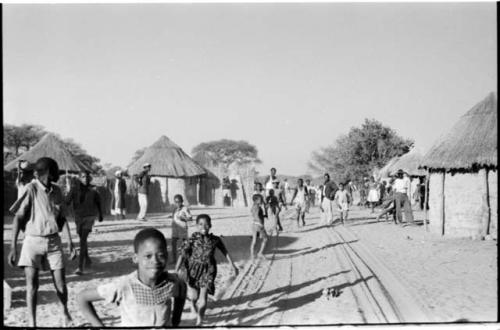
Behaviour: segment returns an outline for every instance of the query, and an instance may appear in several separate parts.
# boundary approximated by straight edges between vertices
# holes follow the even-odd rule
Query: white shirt
[[[403,179],[398,178],[394,181],[393,186],[393,190],[394,188],[395,192],[404,193],[406,194],[408,191],[411,184],[410,181],[411,180],[407,177],[401,178]]]

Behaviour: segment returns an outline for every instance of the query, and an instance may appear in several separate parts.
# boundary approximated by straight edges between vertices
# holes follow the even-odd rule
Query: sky
[[[77,141],[91,154],[100,158],[102,163],[126,166],[137,149],[153,144],[161,136],[165,134],[189,154],[196,144],[224,138],[247,141],[256,146],[262,163],[258,169],[265,174],[270,167],[276,167],[279,174],[298,175],[310,173],[307,165],[312,152],[333,143],[338,136],[363,123],[365,118],[376,119],[393,128],[401,135],[412,139],[423,152],[464,113],[497,88],[497,66],[496,3],[485,3],[369,3],[269,4],[87,4],[3,5],[3,61],[4,123],[14,124],[33,123]]]

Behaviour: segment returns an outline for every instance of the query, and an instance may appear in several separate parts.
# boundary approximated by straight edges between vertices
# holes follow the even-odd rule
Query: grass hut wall
[[[461,237],[478,237],[488,235],[496,238],[498,217],[497,202],[497,102],[495,94],[491,93],[483,100],[462,116],[449,132],[439,139],[425,155],[421,162],[421,167],[429,170],[429,220],[431,231],[437,232],[443,235]]]
[[[173,203],[173,199],[176,194],[182,195],[187,204],[198,204],[199,178],[207,173],[205,170],[185,153],[179,146],[165,136],[161,136],[159,140],[146,149],[143,155],[130,166],[128,170],[129,174],[136,174],[142,171],[143,165],[147,163],[151,164],[151,172],[152,190],[148,196],[151,207],[148,204],[148,210],[153,211],[166,211]]]
[[[221,188],[221,184],[220,180],[214,173],[209,170],[205,168],[207,174],[201,177],[200,178],[200,182],[198,196],[198,200],[200,204],[207,205],[216,205],[216,191]]]

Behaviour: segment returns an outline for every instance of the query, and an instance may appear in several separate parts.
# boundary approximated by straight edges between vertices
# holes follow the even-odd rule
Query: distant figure
[[[155,228],[145,228],[138,232],[133,241],[133,261],[137,266],[137,270],[130,274],[116,278],[110,282],[86,289],[80,292],[77,297],[79,308],[84,317],[94,327],[104,327],[104,324],[97,314],[92,302],[101,301],[112,304],[120,310],[121,327],[176,327],[180,324],[186,296],[186,287],[183,281],[175,274],[168,273],[166,269],[167,261],[167,243],[163,234]]]
[[[379,184],[379,202],[382,202],[384,200],[386,193],[386,182],[382,180]]]
[[[290,198],[290,193],[291,189],[288,182],[286,178],[284,179],[283,190],[284,188],[285,203],[287,203]]]
[[[254,191],[252,195],[252,199],[254,195],[258,195],[261,196],[263,202],[261,205],[261,207],[264,213],[264,217],[267,217],[266,198],[265,190],[263,188],[261,183],[259,182],[255,182],[254,187]]]
[[[175,263],[177,259],[177,251],[178,247],[177,242],[180,240],[187,240],[189,236],[188,235],[188,221],[192,220],[191,214],[189,210],[183,203],[183,196],[178,194],[174,196],[175,208],[172,215],[172,233],[171,237],[172,255],[172,262]]]
[[[275,169],[274,167],[270,169],[270,175],[266,177],[265,182],[266,197],[268,195],[269,191],[270,190],[274,188],[274,182],[279,180],[278,179],[276,173],[276,167]]]
[[[371,213],[374,213],[374,209],[376,204],[378,204],[380,197],[378,184],[375,181],[373,176],[371,176],[368,185],[368,196],[367,200],[371,208]]]
[[[345,224],[345,221],[347,221],[348,214],[350,201],[351,201],[351,197],[348,191],[344,189],[344,185],[343,183],[339,183],[339,189],[335,194],[335,202],[337,205],[340,217],[342,224]]]
[[[208,294],[214,295],[215,291],[215,281],[217,273],[217,266],[214,252],[218,249],[226,258],[232,268],[234,277],[238,275],[238,271],[221,238],[209,232],[212,226],[210,216],[206,214],[199,214],[196,219],[198,231],[192,234],[191,238],[183,243],[182,252],[182,256],[179,257],[176,267],[176,272],[182,274],[187,284],[187,296],[190,301],[192,310],[197,316],[196,326],[202,325],[208,300]]]
[[[395,203],[394,192],[391,190],[390,192],[386,194],[382,203],[381,208],[382,206],[382,211],[381,213],[377,215],[376,220],[379,221],[381,217],[385,215],[386,219],[387,222],[389,220],[387,215],[392,214],[394,217],[394,221],[396,225],[397,223],[395,213]]]
[[[426,189],[425,179],[423,178],[419,178],[419,184],[417,190],[418,194],[418,198],[419,202],[420,210],[424,210],[425,199]]]
[[[97,191],[95,186],[91,185],[92,177],[88,171],[83,171],[80,176],[81,181],[77,189],[70,193],[68,203],[74,206],[76,230],[80,241],[80,249],[78,267],[75,272],[76,275],[83,275],[84,266],[90,267],[92,263],[88,251],[88,236],[92,231],[96,218],[99,222],[103,221],[103,213],[99,194]]]
[[[138,192],[138,200],[140,208],[139,212],[137,216],[137,220],[143,221],[147,221],[146,216],[147,209],[148,205],[148,197],[151,180],[149,174],[152,165],[147,163],[143,165],[143,171],[137,176]]]
[[[324,177],[324,181],[323,188],[321,192],[321,203],[320,208],[322,215],[323,223],[330,226],[333,222],[333,204],[335,196],[336,191],[338,190],[337,186],[334,182],[330,180],[330,177],[328,173],[325,173]]]
[[[419,200],[419,193],[418,188],[420,180],[418,178],[414,178],[413,180],[408,176],[410,180],[410,195],[411,205],[413,205],[418,204]]]
[[[409,176],[404,176],[404,172],[402,170],[398,170],[396,179],[393,184],[396,208],[396,217],[398,222],[402,224],[402,212],[401,207],[404,207],[406,223],[413,224],[414,221],[410,202],[408,196],[408,191],[410,188]]]
[[[278,181],[274,181],[274,195],[277,197],[278,201],[278,213],[276,213],[276,219],[279,231],[283,231],[283,227],[282,227],[280,218],[280,214],[283,208],[286,210],[287,208],[285,195],[283,189],[280,185]]]
[[[17,197],[18,199],[23,195],[26,188],[26,185],[31,182],[34,178],[34,170],[32,164],[26,161],[22,160],[18,162],[17,171],[17,176],[15,184],[16,184],[17,190]]]
[[[264,212],[262,208],[264,201],[260,195],[255,195],[252,197],[253,205],[251,209],[252,221],[252,240],[250,248],[250,254],[251,260],[253,263],[255,256],[254,252],[257,241],[257,237],[260,236],[261,240],[261,245],[260,249],[258,253],[258,257],[264,258],[263,252],[265,248],[268,238],[264,225]]]
[[[305,226],[305,215],[307,207],[307,203],[309,196],[307,188],[303,184],[303,179],[299,178],[297,182],[298,185],[294,192],[293,196],[291,200],[290,205],[295,206],[297,213],[297,229],[299,226],[301,220],[303,226]]]
[[[269,223],[271,224],[267,227],[270,228],[269,233],[272,235],[275,231],[277,235],[283,229],[280,222],[279,216],[281,209],[284,204],[283,200],[282,193],[278,187],[276,190],[272,189],[269,190],[269,194],[266,198],[266,213],[268,216]],[[278,186],[278,182],[275,182],[275,186]]]
[[[12,236],[10,252],[7,257],[8,264],[12,267],[16,266],[23,268],[26,280],[27,327],[36,327],[37,296],[39,285],[39,270],[50,270],[58,299],[61,304],[61,327],[70,327],[71,318],[68,308],[68,292],[65,277],[65,260],[63,253],[61,238],[59,234],[64,228],[71,257],[76,255],[71,236],[69,227],[65,217],[65,201],[61,189],[53,183],[59,180],[59,168],[57,162],[50,158],[44,157],[37,160],[35,164],[35,179],[27,184],[23,195],[14,203],[9,210],[15,214],[12,224]],[[17,242],[20,230],[25,233],[20,254],[18,261]]]
[[[113,194],[112,204],[111,209],[115,216],[115,219],[122,218],[120,219],[125,219],[126,209],[125,201],[127,188],[125,180],[124,180],[122,171],[115,171],[115,178],[111,181],[110,185],[110,189]]]
[[[314,188],[311,184],[311,180],[310,179],[306,179],[305,184],[305,186],[308,192],[309,196],[308,200],[306,202],[306,213],[309,213],[309,210],[311,206],[314,206],[315,193],[315,189]]]
[[[226,206],[230,206],[232,205],[231,194],[231,182],[229,179],[229,177],[224,177],[222,181],[222,185],[223,201],[223,205]]]

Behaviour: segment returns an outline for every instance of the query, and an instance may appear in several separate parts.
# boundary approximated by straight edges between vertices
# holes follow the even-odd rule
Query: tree
[[[329,172],[333,179],[343,181],[358,178],[369,175],[374,167],[381,167],[387,163],[393,157],[402,155],[410,150],[414,143],[411,139],[407,139],[399,136],[393,129],[375,120],[366,119],[360,128],[356,127],[350,129],[348,134],[340,136],[333,144],[312,153],[312,159],[308,164],[311,170],[317,173]]]
[[[103,167],[99,164],[100,160],[97,158],[88,154],[86,150],[82,148],[81,144],[78,143],[71,138],[67,138],[62,140],[65,146],[70,153],[77,158],[83,163],[92,169],[96,173],[100,174],[104,174],[102,168]]]
[[[261,162],[258,156],[257,148],[246,141],[237,141],[225,139],[202,143],[194,147],[192,151],[192,155],[194,160],[205,166],[217,166],[221,165],[227,167],[232,164],[245,165],[253,163],[256,164]]]
[[[27,151],[35,144],[37,143],[46,132],[42,126],[29,124],[24,124],[20,126],[5,124],[4,127],[4,135],[3,139],[4,145],[15,157],[19,156],[21,154],[22,148]]]

